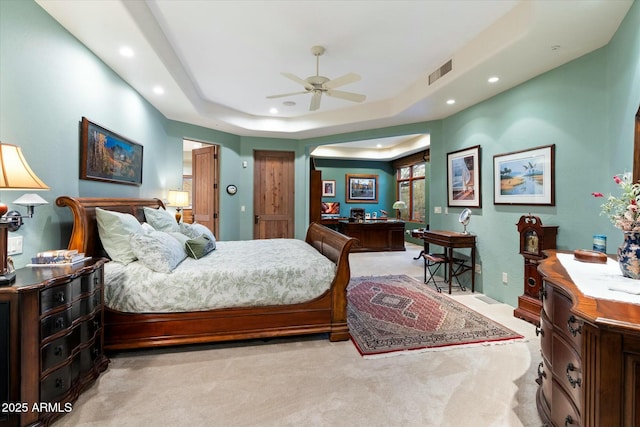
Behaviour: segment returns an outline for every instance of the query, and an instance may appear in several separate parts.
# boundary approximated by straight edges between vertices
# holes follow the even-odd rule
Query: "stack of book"
[[[32,257],[32,265],[49,265],[53,264],[57,265],[64,264],[73,264],[87,259],[84,253],[80,253],[76,250],[50,250],[37,253],[35,257]]]

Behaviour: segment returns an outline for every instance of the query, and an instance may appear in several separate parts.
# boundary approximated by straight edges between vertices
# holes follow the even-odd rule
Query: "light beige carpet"
[[[512,317],[513,307],[479,299],[482,295],[458,291],[453,296],[459,301],[527,337],[529,342],[460,349],[369,360],[362,358],[351,342],[330,343],[324,336],[209,345],[112,354],[110,368],[74,405],[73,411],[56,422],[54,426],[406,426],[540,426],[541,422],[535,409],[536,367],[539,361],[539,343],[533,325]],[[351,255],[352,276],[387,274],[406,274],[421,278],[422,263],[412,260],[414,246],[407,252]]]

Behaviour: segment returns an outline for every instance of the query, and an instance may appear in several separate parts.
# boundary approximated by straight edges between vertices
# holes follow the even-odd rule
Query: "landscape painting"
[[[554,192],[554,145],[550,145],[531,149],[494,156],[494,204],[501,204],[524,205],[528,204],[555,205]]]
[[[142,145],[133,142],[90,121],[83,116],[81,127],[81,156],[80,179],[101,181],[132,185],[142,185],[143,149]]]
[[[361,202],[378,203],[378,192],[377,183],[378,175],[356,174],[346,174],[346,187],[347,191],[346,200],[347,203],[356,203]]]

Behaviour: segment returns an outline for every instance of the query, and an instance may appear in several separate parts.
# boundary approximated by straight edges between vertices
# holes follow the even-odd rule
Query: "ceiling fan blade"
[[[366,99],[365,95],[350,92],[331,90],[327,90],[327,95],[338,98],[354,102],[362,102]]]
[[[309,92],[307,91],[303,91],[301,92],[297,92],[282,94],[268,96],[265,98],[270,99],[285,97],[302,94],[305,94]]]
[[[310,111],[314,111],[318,109],[319,109],[320,105],[321,97],[322,92],[318,91],[315,91],[311,100],[310,107]]]
[[[354,73],[350,73],[332,80],[324,84],[325,89],[333,89],[347,84],[357,82],[362,78],[358,74]]]
[[[289,79],[302,85],[308,90],[312,90],[315,88],[310,83],[290,73],[287,73],[283,72],[281,74]]]

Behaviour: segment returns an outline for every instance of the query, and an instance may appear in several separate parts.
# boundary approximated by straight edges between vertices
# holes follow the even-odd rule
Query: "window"
[[[425,222],[425,182],[425,165],[424,161],[416,164],[399,167],[397,170],[397,188],[398,200],[404,201],[407,205],[407,209],[401,211],[401,216],[403,220],[408,221]]]

